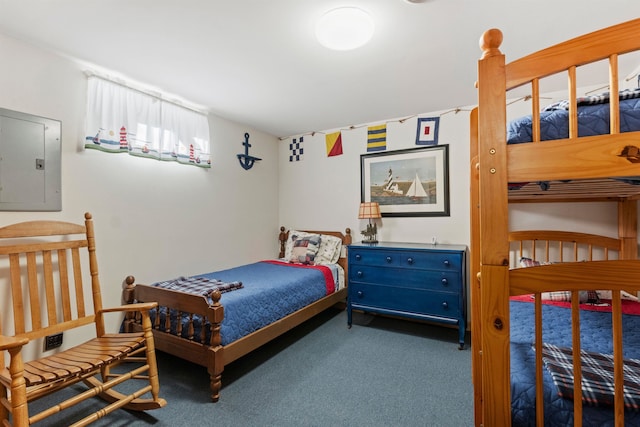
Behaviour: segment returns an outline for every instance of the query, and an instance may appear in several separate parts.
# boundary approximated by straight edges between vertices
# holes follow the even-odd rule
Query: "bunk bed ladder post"
[[[507,187],[507,152],[505,131],[498,123],[506,122],[506,83],[505,58],[499,49],[502,39],[502,32],[492,29],[485,32],[479,42],[484,54],[478,63],[478,99],[482,107],[479,111],[478,144],[479,174],[479,235],[481,258],[480,270],[481,278],[480,293],[481,304],[480,309],[482,336],[482,386],[483,422],[484,426],[511,425],[510,367],[509,352],[509,261]]]
[[[470,276],[469,287],[471,307],[480,307],[480,258],[478,249],[479,245],[479,204],[478,149],[478,108],[476,107],[470,112],[470,185],[471,189],[470,196],[470,264]],[[471,343],[472,381],[474,389],[474,418],[476,426],[481,425],[483,417],[482,412],[482,381],[481,348],[482,326],[479,310],[471,309]]]
[[[614,368],[614,400],[615,422],[617,426],[624,426],[623,375],[622,328],[622,321],[620,291],[612,291],[612,325]],[[619,259],[632,260],[637,259],[638,253],[637,246],[638,242],[637,235],[637,200],[625,199],[618,201],[618,233],[621,244],[618,254]],[[612,134],[614,130],[612,127]]]
[[[629,199],[625,199],[618,202],[618,232],[619,238],[622,242],[619,251],[619,259],[633,260],[638,258],[638,245],[637,214],[637,200]]]

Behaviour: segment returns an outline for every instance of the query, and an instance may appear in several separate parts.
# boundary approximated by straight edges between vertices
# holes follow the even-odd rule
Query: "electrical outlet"
[[[51,336],[46,336],[44,342],[44,351],[53,350],[51,349],[57,348],[61,346],[63,341],[63,333],[57,333],[59,334],[49,335]]]

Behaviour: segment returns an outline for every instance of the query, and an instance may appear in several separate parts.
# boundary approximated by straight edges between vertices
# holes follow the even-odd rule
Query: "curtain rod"
[[[156,92],[151,90],[146,90],[131,84],[123,79],[119,79],[103,75],[92,70],[85,70],[84,72],[87,77],[93,77],[101,79],[108,82],[113,83],[126,88],[151,97],[161,101],[166,102],[178,107],[182,108],[207,116],[208,112],[200,108],[184,105],[181,101],[168,99],[160,92]]]

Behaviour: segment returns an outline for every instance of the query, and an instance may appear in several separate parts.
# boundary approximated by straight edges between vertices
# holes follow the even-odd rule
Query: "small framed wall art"
[[[437,145],[438,141],[439,117],[427,117],[425,118],[418,118],[417,122],[416,145]]]

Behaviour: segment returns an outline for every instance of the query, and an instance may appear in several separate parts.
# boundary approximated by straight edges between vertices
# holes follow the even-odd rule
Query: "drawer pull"
[[[449,267],[450,265],[450,261],[448,260],[444,260],[443,263],[446,267]]]
[[[360,254],[356,254],[355,257],[356,260],[359,261],[360,261],[362,257],[361,256]]]
[[[387,256],[386,259],[387,263],[391,263],[392,262],[392,258],[389,256]]]
[[[408,264],[410,264],[410,265],[414,263],[414,259],[410,257],[407,259]]]
[[[442,307],[445,309],[448,309],[448,304],[446,301],[442,303]]]
[[[358,291],[357,294],[358,297],[361,298],[362,298],[364,294],[363,291]]]
[[[442,278],[441,281],[442,285],[444,286],[448,286],[448,279],[446,278]]]
[[[356,276],[357,274],[358,278],[362,278],[363,276],[363,272],[361,271],[357,271]]]

